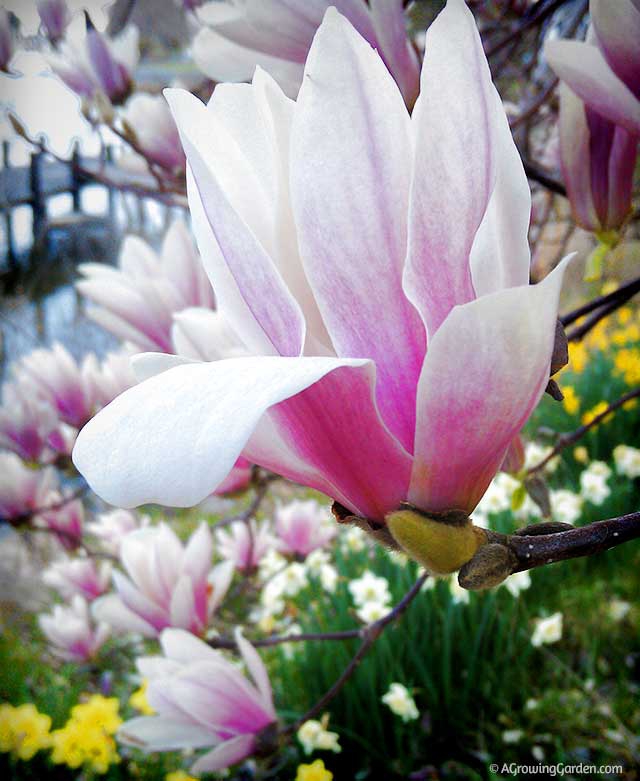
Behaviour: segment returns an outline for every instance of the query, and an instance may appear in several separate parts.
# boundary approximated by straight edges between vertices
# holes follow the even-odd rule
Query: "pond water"
[[[13,224],[17,262],[13,268],[8,261],[6,236],[4,234],[0,268],[0,379],[4,379],[12,362],[39,346],[48,346],[57,341],[62,342],[77,359],[91,350],[100,356],[119,345],[111,335],[87,317],[84,303],[74,288],[79,263],[91,261],[116,264],[123,237],[131,232],[157,247],[172,216],[172,210],[149,199],[142,200],[130,195],[115,195],[110,203],[106,189],[96,186],[88,186],[82,191],[81,215],[73,215],[71,208],[71,197],[66,195],[50,199],[48,206],[49,227],[43,240],[33,245],[30,207],[14,209]]]

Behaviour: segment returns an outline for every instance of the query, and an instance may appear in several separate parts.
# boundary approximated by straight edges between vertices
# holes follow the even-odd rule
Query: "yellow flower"
[[[183,770],[180,769],[169,773],[165,777],[165,781],[197,781],[199,780],[190,775]]]
[[[0,751],[6,752],[11,751],[20,759],[29,760],[40,750],[50,746],[50,732],[51,720],[49,716],[39,713],[34,704],[28,703],[16,707],[6,704],[0,705]]]
[[[155,710],[150,705],[147,699],[148,680],[144,679],[141,684],[140,688],[133,693],[129,699],[129,704],[144,715],[155,715]]]
[[[617,346],[621,346],[640,341],[640,327],[637,323],[632,323],[623,328],[613,331],[611,337],[611,342]]]
[[[609,340],[607,336],[607,322],[603,318],[589,333],[587,337],[589,345],[601,351],[606,350],[609,344]]]
[[[71,711],[71,716],[63,728],[52,733],[53,752],[51,758],[54,763],[65,764],[69,767],[76,768],[85,764],[98,773],[105,773],[111,765],[120,761],[115,741],[112,736],[123,721],[118,714],[119,704],[118,698],[106,698],[100,695],[92,695],[88,700],[73,707]]]
[[[619,350],[614,359],[615,373],[622,376],[627,385],[636,385],[640,383],[640,350],[635,349],[623,349]]]
[[[578,375],[583,372],[588,361],[588,350],[583,342],[569,342],[569,369]]]
[[[573,454],[575,460],[579,463],[585,464],[589,461],[589,456],[587,448],[583,446],[579,446],[574,449]]]
[[[562,390],[564,397],[562,404],[569,415],[575,415],[579,411],[580,405],[580,400],[577,395],[573,386],[563,386]]]
[[[593,421],[595,417],[596,417],[602,413],[608,408],[609,404],[604,400],[599,402],[593,407],[589,410],[583,414],[581,420],[584,425],[587,425]],[[606,421],[611,416],[607,416],[602,422]]]
[[[297,769],[296,781],[332,781],[333,777],[333,773],[326,769],[322,760],[319,759],[310,764],[300,764]]]
[[[633,313],[631,307],[625,306],[618,310],[617,317],[619,324],[623,326],[629,323],[632,317]]]
[[[108,735],[114,734],[123,722],[118,713],[119,707],[119,701],[116,697],[106,698],[98,694],[94,694],[85,702],[74,706],[71,711],[71,719],[79,722],[88,727],[92,726],[98,728]]]

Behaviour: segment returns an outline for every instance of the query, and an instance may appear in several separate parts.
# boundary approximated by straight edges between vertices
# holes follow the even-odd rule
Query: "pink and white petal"
[[[430,339],[454,306],[473,300],[475,296],[469,261],[469,257],[476,233],[484,217],[495,185],[498,163],[496,155],[497,123],[505,120],[496,110],[495,89],[473,16],[463,0],[451,0],[427,30],[421,80],[421,91],[412,116],[415,139],[415,156],[409,215],[409,245],[404,282],[405,290],[422,315]]]
[[[191,172],[188,183],[188,193],[194,228],[205,266],[221,304],[230,296],[235,300],[239,296],[264,335],[267,349],[283,355],[299,355],[304,343],[304,319],[298,305],[280,275],[259,236],[269,234],[268,222],[272,217],[269,205],[259,203],[261,189],[255,171],[224,126],[202,102],[186,91],[173,89],[164,91],[178,127]],[[204,249],[213,236],[219,250],[218,254]],[[234,318],[233,323],[242,339],[244,335]]]
[[[212,29],[203,28],[197,34],[192,42],[191,53],[198,68],[207,76],[217,82],[241,82],[250,80],[257,64],[273,76],[289,97],[295,98],[302,80],[303,66],[301,62],[293,62],[277,56],[272,56],[241,45]]]
[[[491,115],[495,131],[494,153],[496,160],[496,179],[486,212],[475,236],[470,256],[470,263],[473,286],[478,297],[506,288],[529,284],[530,254],[528,233],[531,210],[531,193],[520,155],[514,142],[502,102],[497,91],[493,90],[493,108]]]
[[[375,377],[373,363],[358,367],[346,367],[326,375],[320,382],[273,408],[263,419],[245,449],[244,454],[251,460],[294,481],[321,491],[350,509],[357,514],[380,521],[406,497],[411,467],[411,457],[387,429],[376,407],[374,395]]]
[[[160,638],[161,647],[167,659],[186,664],[191,664],[197,662],[206,662],[225,663],[224,657],[201,640],[185,630],[168,628],[163,631]]]
[[[299,420],[300,436],[320,436],[319,444],[303,443],[302,450],[310,447],[327,458],[335,457],[338,469],[362,462],[362,476],[370,476],[369,462],[394,474],[392,478],[383,478],[388,487],[408,457],[382,427],[371,397],[376,373],[367,360],[324,358],[286,358],[263,356],[177,366],[125,391],[99,413],[80,432],[72,455],[76,466],[97,494],[114,506],[131,507],[151,502],[172,506],[193,506],[213,491],[229,473],[264,413],[269,409],[339,370],[341,379],[328,385],[341,394],[336,398],[322,394],[322,409],[309,408],[332,430],[323,432],[316,421]],[[383,449],[362,459],[360,453],[343,454],[341,442],[373,447],[380,445]],[[351,424],[376,426],[348,437]],[[372,486],[361,486],[365,496]],[[347,485],[356,479],[346,475]],[[359,390],[350,392],[351,384]],[[303,400],[302,408],[310,406]]]
[[[425,350],[424,330],[418,314],[402,290],[402,274],[406,253],[407,215],[411,160],[410,119],[397,86],[376,52],[335,9],[329,9],[315,38],[307,62],[292,131],[291,172],[292,199],[302,259],[323,318],[338,355],[371,357],[377,368],[376,396],[382,417],[407,450],[411,450],[415,421],[415,389]]]
[[[253,753],[255,745],[255,737],[252,733],[247,735],[240,735],[224,742],[198,759],[191,768],[191,772],[196,774],[212,772],[223,769],[239,762]]]
[[[429,347],[419,386],[415,457],[408,500],[423,510],[440,511],[456,509],[472,512],[502,463],[510,444],[537,404],[547,384],[554,339],[560,288],[566,264],[566,260],[538,285],[506,289],[455,308],[444,322]]]
[[[183,356],[164,353],[150,352],[135,354],[130,360],[133,372],[138,382],[142,382],[155,376],[172,368],[195,363],[192,359]]]
[[[189,540],[185,548],[182,563],[182,572],[186,573],[195,582],[205,579],[211,568],[211,563],[213,552],[213,542],[210,529],[203,520]]]
[[[142,749],[148,752],[177,750],[187,748],[197,749],[215,744],[218,740],[210,731],[194,723],[190,723],[162,716],[142,716],[127,721],[120,727],[117,734],[118,740],[127,745]]]
[[[128,578],[116,570],[113,574],[114,584],[122,601],[124,606],[140,617],[146,622],[155,628],[156,632],[161,630],[170,623],[169,618],[168,610],[160,606],[134,586]]]
[[[227,319],[218,311],[200,307],[190,307],[175,314],[172,329],[172,341],[176,353],[190,359],[204,361],[210,361],[239,356],[247,354],[247,349],[230,325]]]
[[[176,584],[171,597],[170,610],[170,625],[175,627],[193,631],[200,631],[203,627],[197,625],[196,607],[192,581],[188,575],[184,574],[178,580]]]
[[[563,81],[588,105],[603,116],[624,127],[631,133],[640,134],[640,101],[624,83],[611,69],[600,51],[596,46],[577,41],[547,41],[544,50],[545,58],[558,77]]]
[[[597,38],[598,43],[613,71],[630,89],[640,99],[640,8],[634,6],[633,0],[618,0],[614,3],[603,0],[590,0],[590,16]]]
[[[272,713],[275,721],[276,716],[272,700],[272,689],[267,670],[258,653],[251,643],[244,638],[240,627],[236,627],[234,637],[239,650],[251,676],[257,687],[264,701],[265,708]]]
[[[157,637],[157,631],[151,624],[125,606],[120,597],[114,594],[110,594],[95,600],[92,604],[92,614],[97,621],[103,622],[120,631],[138,633],[146,637]]]
[[[211,616],[225,597],[234,575],[235,569],[234,561],[225,561],[215,566],[211,571],[207,580],[211,590],[208,600],[207,609],[208,615]]]
[[[217,495],[222,496],[244,490],[248,487],[251,482],[252,477],[253,467],[245,458],[240,457],[226,478],[220,483],[215,492]]]
[[[405,13],[403,0],[371,0],[370,4],[372,21],[375,31],[379,52],[398,85],[408,106],[413,104],[419,92],[420,69],[417,55],[410,43],[407,34]]]

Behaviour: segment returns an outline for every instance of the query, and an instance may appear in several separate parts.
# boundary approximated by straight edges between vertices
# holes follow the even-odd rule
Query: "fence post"
[[[44,192],[44,184],[42,180],[42,166],[44,159],[44,154],[39,151],[31,154],[30,171],[31,202],[33,219],[33,233],[34,243],[38,242],[45,230],[47,217],[46,206],[46,200]]]
[[[80,167],[80,162],[79,143],[76,141],[73,146],[71,162],[71,183],[72,205],[73,212],[77,213],[81,211],[81,190],[82,178],[79,173]]]
[[[15,252],[13,229],[13,219],[10,201],[7,201],[6,208],[4,215],[7,252],[7,258],[10,270],[15,270],[17,266],[17,260]],[[10,152],[10,145],[8,140],[3,140],[2,145],[2,153],[3,165],[7,174],[7,181],[8,183],[9,171],[11,167]]]

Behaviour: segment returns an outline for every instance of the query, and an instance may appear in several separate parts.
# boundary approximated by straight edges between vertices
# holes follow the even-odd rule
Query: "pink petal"
[[[372,363],[357,367],[345,367],[326,375],[319,383],[275,406],[261,423],[245,450],[246,457],[294,481],[320,490],[358,514],[373,519],[381,520],[405,498],[411,467],[411,458],[384,425],[374,402],[374,373]]]
[[[250,756],[254,750],[255,736],[251,734],[247,735],[240,735],[222,743],[211,751],[207,753],[195,762],[191,769],[192,772],[197,774],[207,772],[212,772],[223,769],[239,762],[246,757]]]
[[[357,400],[368,408],[350,412],[356,419],[376,426],[372,432],[362,431],[358,438],[362,447],[392,440],[387,433],[376,436],[381,427],[370,398],[370,387],[373,383],[372,367],[365,360],[325,358],[286,358],[262,356],[254,358],[237,358],[205,364],[187,364],[169,369],[124,392],[90,421],[79,434],[73,453],[74,463],[96,492],[111,504],[123,507],[153,502],[173,506],[191,506],[201,501],[217,487],[230,471],[264,413],[272,406],[298,393],[341,367],[352,367],[357,378],[361,370],[368,379],[354,382],[356,387],[367,386],[367,395]],[[327,409],[345,401],[325,398],[324,409],[318,412],[328,424],[333,418],[343,426],[351,424],[343,409],[337,409],[327,418]],[[335,427],[331,435],[334,447],[338,447],[342,432]],[[341,382],[343,395],[350,392],[348,373]],[[362,460],[353,455],[337,459],[342,463]],[[400,451],[399,445],[386,446],[386,453]],[[373,463],[384,462],[385,455],[374,455]]]
[[[540,284],[503,290],[454,309],[431,342],[420,381],[415,456],[408,501],[427,511],[458,509],[471,513],[503,461],[510,443],[522,427],[540,398],[548,381],[555,331],[559,293],[566,260]]]
[[[138,747],[142,745],[147,752],[176,750],[186,748],[199,748],[209,746],[216,742],[216,738],[210,731],[193,723],[189,723],[163,716],[156,716],[146,717],[142,716],[132,719],[124,723],[118,731],[118,740],[127,745]]]
[[[285,355],[298,355],[303,347],[305,325],[299,306],[287,288],[266,249],[256,236],[255,227],[248,224],[221,184],[220,176],[230,178],[253,196],[251,180],[256,175],[248,169],[248,160],[244,160],[233,139],[209,110],[194,96],[183,90],[165,90],[166,95],[178,126],[191,171],[188,184],[189,200],[196,234],[205,266],[221,303],[225,305],[225,298],[231,297],[236,307],[239,297],[263,335],[268,350]],[[212,238],[218,249],[217,253],[210,246]],[[224,160],[221,155],[219,149],[224,149]],[[235,169],[235,162],[242,165]]]
[[[640,134],[640,101],[611,69],[599,49],[593,45],[577,41],[548,41],[543,52],[549,64],[558,76],[588,105],[611,121],[624,127],[631,133]]]
[[[420,75],[418,57],[407,36],[406,21],[403,0],[370,0],[371,14],[377,40],[379,53],[399,86],[407,105],[412,105],[419,93],[419,79]]]
[[[254,647],[243,636],[239,627],[237,627],[235,633],[235,639],[241,654],[248,669],[264,701],[265,708],[273,713],[274,721],[276,717],[272,702],[272,690],[267,670],[258,653]]]
[[[426,53],[421,75],[421,92],[412,116],[415,133],[415,157],[409,216],[409,246],[404,284],[407,294],[421,313],[430,339],[453,306],[471,301],[475,296],[469,264],[469,257],[475,236],[487,209],[495,183],[498,161],[496,148],[498,124],[504,121],[497,108],[495,90],[474,19],[463,0],[451,0],[428,29],[426,36]]]
[[[636,96],[640,99],[640,8],[634,6],[632,0],[617,0],[613,3],[608,0],[591,0],[590,7],[591,20],[596,34],[598,43],[614,73],[623,81]]]
[[[418,314],[402,292],[402,273],[406,252],[406,222],[411,161],[410,120],[399,90],[377,54],[340,13],[330,8],[316,36],[306,64],[305,77],[298,100],[292,135],[292,198],[301,252],[307,273],[337,354],[368,357],[375,361],[378,373],[376,396],[383,419],[407,450],[411,450],[415,420],[415,389],[424,354],[424,332]]]

